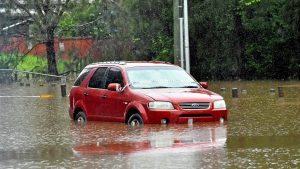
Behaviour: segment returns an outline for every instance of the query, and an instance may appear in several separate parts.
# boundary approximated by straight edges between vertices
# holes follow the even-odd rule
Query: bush
[[[42,73],[47,73],[47,59],[43,57],[31,55],[22,56],[18,54],[0,54],[0,69],[14,69],[18,70],[35,72]],[[65,65],[69,64],[71,64],[67,61],[58,60],[57,64],[58,72],[61,73],[68,70],[65,70]]]
[[[17,54],[10,54],[12,55],[6,54],[0,54],[0,69],[14,69],[20,60],[20,56]]]

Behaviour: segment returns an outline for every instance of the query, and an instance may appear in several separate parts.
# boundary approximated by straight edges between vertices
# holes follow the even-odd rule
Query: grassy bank
[[[43,57],[31,55],[22,56],[18,54],[0,54],[0,69],[13,69],[25,71],[29,71],[43,73],[47,73],[47,59]],[[64,61],[59,59],[57,63],[58,72],[61,73],[68,71],[70,71],[70,66],[67,66],[71,64],[70,61]]]

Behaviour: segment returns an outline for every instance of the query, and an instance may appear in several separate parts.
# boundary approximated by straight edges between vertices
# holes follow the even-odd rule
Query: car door
[[[104,79],[107,68],[108,67],[99,67],[95,72],[89,81],[87,85],[86,89],[83,94],[84,96],[84,100],[86,107],[87,113],[91,120],[101,120],[104,115],[105,110],[107,105],[106,106],[106,101],[104,96],[106,91],[104,87]]]
[[[106,90],[105,94],[107,106],[104,115],[111,121],[124,121],[124,114],[128,101],[126,96],[126,92],[121,92]],[[105,83],[105,87],[107,90],[108,85],[111,83],[119,83],[123,88],[124,86],[124,82],[122,72],[119,68],[113,67],[112,67],[108,70]]]

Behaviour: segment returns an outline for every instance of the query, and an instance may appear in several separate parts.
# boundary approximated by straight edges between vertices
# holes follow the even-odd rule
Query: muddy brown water
[[[223,124],[217,123],[200,123],[191,125],[185,124],[164,126],[160,125],[146,125],[141,128],[131,128],[119,123],[112,123],[90,122],[85,126],[77,126],[70,120],[67,112],[68,108],[68,99],[60,97],[60,87],[48,85],[43,86],[35,85],[21,87],[17,84],[5,85],[0,85],[0,107],[1,111],[0,126],[0,168],[129,168],[243,168],[300,168],[300,81],[294,81],[285,82],[279,81],[260,81],[236,82],[209,82],[209,89],[224,96],[229,110],[229,120]],[[236,86],[239,90],[239,98],[232,99],[230,90]],[[278,98],[277,86],[283,86],[284,97]],[[276,93],[270,92],[271,87],[275,89]],[[23,97],[25,96],[43,96],[41,97]],[[221,92],[220,88],[227,88]]]

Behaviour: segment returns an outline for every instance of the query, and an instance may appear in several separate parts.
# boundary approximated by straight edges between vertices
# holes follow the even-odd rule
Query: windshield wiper
[[[183,87],[179,87],[182,88],[198,88],[198,86],[181,86]]]
[[[157,86],[153,87],[146,87],[141,89],[152,89],[165,88],[170,88],[172,87],[162,86]]]
[[[156,86],[154,87],[152,88],[169,88],[171,87],[163,86]]]

